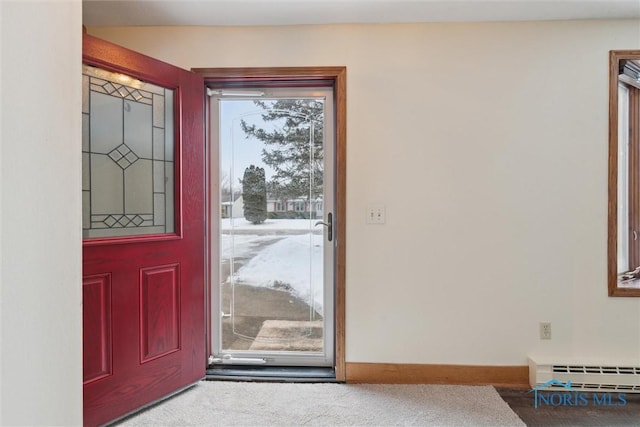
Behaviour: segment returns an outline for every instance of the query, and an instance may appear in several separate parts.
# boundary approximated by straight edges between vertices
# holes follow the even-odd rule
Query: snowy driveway
[[[223,219],[222,224],[221,250],[222,260],[238,269],[229,277],[223,278],[223,282],[230,280],[234,283],[240,283],[248,285],[283,289],[304,300],[318,312],[322,314],[323,290],[323,231],[321,226],[314,229],[315,220],[268,220],[262,224],[254,225],[243,219]]]

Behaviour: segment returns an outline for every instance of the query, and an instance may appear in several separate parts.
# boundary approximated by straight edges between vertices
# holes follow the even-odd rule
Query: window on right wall
[[[609,296],[640,296],[640,51],[610,51],[609,137],[609,159],[608,278]]]

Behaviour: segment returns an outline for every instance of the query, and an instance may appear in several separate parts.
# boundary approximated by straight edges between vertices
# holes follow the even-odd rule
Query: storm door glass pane
[[[222,353],[239,352],[262,355],[274,353],[322,354],[324,350],[324,272],[323,183],[324,163],[323,148],[324,100],[316,98],[293,99],[220,100],[221,145],[220,149],[221,215],[221,259]]]
[[[83,238],[108,237],[170,233],[174,233],[174,184],[173,90],[140,81],[128,76],[84,65],[83,70],[82,152],[83,166]]]
[[[618,274],[624,273],[634,268],[629,266],[629,187],[630,183],[629,170],[629,132],[625,130],[629,129],[629,89],[621,84],[618,89],[618,134],[619,138],[618,143],[618,228],[617,236],[618,258]]]

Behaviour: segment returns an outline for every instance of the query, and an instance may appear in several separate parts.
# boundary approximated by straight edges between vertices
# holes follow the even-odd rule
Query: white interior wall
[[[81,0],[43,1],[0,1],[1,73],[1,95],[0,226],[1,235],[0,254],[0,376],[0,425],[82,425],[81,204]]]
[[[90,28],[90,33],[182,67],[302,66],[347,65],[348,138],[347,181],[347,362],[433,363],[495,365],[524,365],[528,355],[638,361],[640,357],[640,298],[608,298],[606,277],[608,78],[608,50],[640,48],[639,20],[508,23],[307,26],[274,27],[180,27]],[[371,203],[386,204],[387,223],[381,226],[365,225],[366,206]],[[552,321],[553,340],[540,342],[537,328],[540,321]]]

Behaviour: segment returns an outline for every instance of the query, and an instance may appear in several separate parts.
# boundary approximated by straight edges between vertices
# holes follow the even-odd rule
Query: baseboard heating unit
[[[571,390],[599,392],[611,392],[640,393],[640,360],[630,364],[605,364],[583,363],[565,363],[558,361],[548,363],[539,359],[529,358],[529,381],[532,388],[547,390],[567,389],[566,384],[570,380]],[[546,383],[546,387],[540,387]]]

